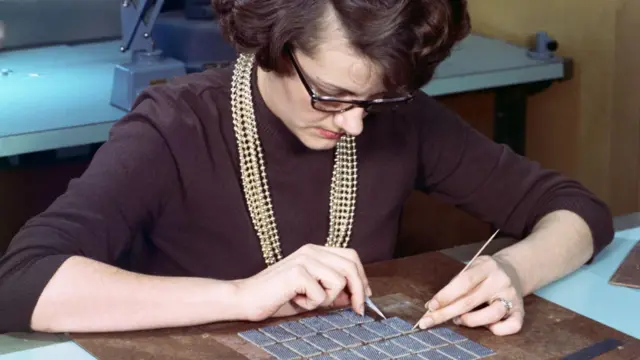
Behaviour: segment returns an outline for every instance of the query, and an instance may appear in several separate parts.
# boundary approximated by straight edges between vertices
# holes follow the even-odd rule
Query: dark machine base
[[[224,66],[235,60],[237,55],[232,46],[222,37],[217,20],[211,19],[198,19],[188,18],[183,11],[173,11],[160,14],[154,27],[152,36],[155,42],[156,48],[161,50],[167,56],[178,60],[184,63],[187,73],[200,72],[212,67]]]

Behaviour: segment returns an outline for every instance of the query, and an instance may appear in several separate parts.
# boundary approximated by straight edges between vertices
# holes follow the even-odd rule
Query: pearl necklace
[[[231,104],[234,128],[239,153],[241,177],[245,198],[254,228],[260,240],[263,256],[268,267],[282,259],[279,237],[272,205],[266,173],[263,152],[256,125],[251,88],[251,80],[254,58],[253,54],[240,54],[234,69],[231,88]],[[356,201],[357,183],[357,162],[355,140],[353,136],[345,135],[337,142],[330,194],[330,223],[326,246],[337,247],[347,247],[351,234]]]

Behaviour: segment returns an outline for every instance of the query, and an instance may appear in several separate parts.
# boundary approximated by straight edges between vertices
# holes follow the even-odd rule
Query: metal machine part
[[[559,45],[557,41],[550,37],[549,33],[541,32],[536,33],[535,40],[535,44],[533,49],[528,51],[528,56],[534,59],[545,60],[551,59],[554,57]]]
[[[186,74],[184,62],[166,56],[162,50],[155,48],[151,33],[165,0],[123,0],[121,8],[122,44],[120,50],[121,52],[131,51],[130,61],[117,65],[115,69],[111,98],[111,104],[125,111],[130,111],[135,100],[140,93],[149,86],[165,82],[174,77]]]
[[[184,10],[162,12],[164,0],[123,0],[121,11],[122,37],[121,52],[131,51],[131,61],[116,66],[111,99],[111,104],[126,111],[131,110],[132,104],[141,91],[151,85],[167,82],[171,77],[181,76],[187,73],[204,71],[209,68],[225,66],[236,59],[237,55],[232,46],[226,42],[221,34],[210,0],[184,0]]]
[[[198,72],[211,68],[226,66],[237,58],[237,54],[234,48],[223,38],[213,9],[209,0],[186,0],[184,12],[180,11],[163,12],[157,19],[153,32],[156,47],[162,50],[165,55],[185,63],[187,73]]]

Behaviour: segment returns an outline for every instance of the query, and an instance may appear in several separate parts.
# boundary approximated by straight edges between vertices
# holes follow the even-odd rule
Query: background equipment
[[[165,0],[123,0],[121,8],[122,45],[119,51],[131,53],[130,61],[116,65],[111,96],[111,104],[125,111],[131,110],[132,105],[139,93],[150,85],[165,83],[172,78],[192,72],[204,71],[208,68],[221,66],[235,60],[236,54],[233,48],[223,39],[210,2],[201,0],[188,0],[178,3],[174,1],[169,4],[178,9],[162,12]]]

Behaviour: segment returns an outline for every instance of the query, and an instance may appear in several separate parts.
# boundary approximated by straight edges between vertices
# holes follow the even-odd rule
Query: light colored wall
[[[559,55],[573,57],[575,64],[574,80],[556,84],[551,88],[531,98],[528,105],[527,154],[532,158],[575,177],[608,202],[615,215],[640,210],[639,178],[640,174],[640,55],[638,48],[640,41],[637,36],[640,32],[640,0],[469,0],[474,32],[500,38],[521,45],[528,45],[536,31],[547,31],[560,42]]]

